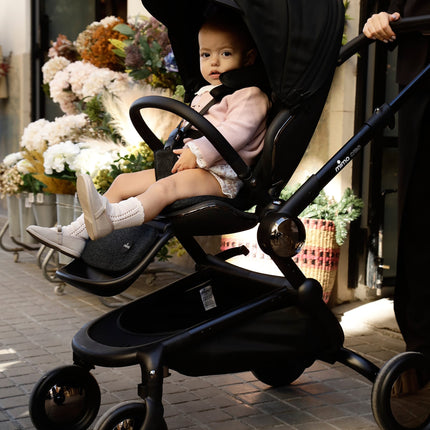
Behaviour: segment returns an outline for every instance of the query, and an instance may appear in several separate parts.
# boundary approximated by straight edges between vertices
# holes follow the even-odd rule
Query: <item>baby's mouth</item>
[[[213,79],[219,79],[219,77],[221,73],[217,71],[214,71],[210,72],[209,76]]]

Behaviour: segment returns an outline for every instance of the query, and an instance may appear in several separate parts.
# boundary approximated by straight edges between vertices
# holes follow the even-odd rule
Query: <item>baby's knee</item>
[[[174,175],[172,175],[161,179],[156,182],[157,192],[162,196],[163,196],[169,200],[174,199],[177,193],[177,182],[175,179]]]
[[[126,191],[127,184],[130,173],[122,173],[116,177],[115,178],[112,183],[109,191],[119,198],[123,198],[124,191]]]

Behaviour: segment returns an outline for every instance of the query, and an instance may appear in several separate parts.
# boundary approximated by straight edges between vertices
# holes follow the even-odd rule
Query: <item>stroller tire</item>
[[[430,430],[430,362],[419,352],[405,352],[395,356],[382,366],[373,385],[371,400],[373,413],[375,420],[381,429],[386,430]]]
[[[29,410],[32,422],[37,430],[84,430],[88,428],[96,417],[99,409],[101,396],[98,384],[94,377],[84,368],[74,365],[69,365],[56,368],[44,375],[34,387],[30,397]]]
[[[266,368],[261,368],[253,370],[252,372],[255,377],[262,382],[274,388],[283,386],[288,385],[295,381],[304,371],[311,363],[309,364],[305,361],[298,361],[292,360],[290,361],[285,361],[282,366],[277,367],[275,366],[269,366]]]
[[[146,418],[147,412],[146,402],[128,401],[129,402],[124,402],[119,405],[116,405],[105,412],[95,425],[94,430],[112,430],[121,429],[138,430],[142,428]],[[162,423],[156,430],[168,430],[167,425],[164,419],[162,419]]]

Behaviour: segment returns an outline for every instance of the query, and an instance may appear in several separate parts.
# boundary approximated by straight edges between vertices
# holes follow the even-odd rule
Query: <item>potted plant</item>
[[[300,215],[306,230],[306,241],[299,254],[293,258],[306,277],[318,280],[322,286],[324,302],[328,302],[336,277],[339,259],[340,247],[347,237],[350,222],[356,219],[360,216],[363,203],[348,187],[339,201],[327,195],[325,191],[321,191],[317,197]],[[256,228],[246,231],[222,236],[221,243],[221,250],[242,245],[246,246],[250,252],[247,256],[234,257],[231,262],[251,270],[280,275],[279,270],[270,257],[261,251],[256,240]],[[294,187],[287,187],[281,192],[280,199],[287,200],[300,187],[298,185]]]
[[[306,242],[298,255],[294,259],[306,277],[318,280],[323,287],[323,298],[326,303],[329,301],[336,277],[340,252],[340,247],[344,242],[348,235],[350,223],[360,216],[363,205],[363,201],[353,193],[352,188],[347,188],[339,200],[329,196],[323,189],[317,197],[300,215],[306,230]],[[293,189],[288,187],[281,192],[281,198],[287,200],[298,186]]]

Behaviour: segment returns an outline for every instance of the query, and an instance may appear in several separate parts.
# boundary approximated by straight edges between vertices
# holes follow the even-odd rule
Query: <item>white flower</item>
[[[65,115],[61,117],[57,117],[53,122],[41,119],[29,124],[25,129],[20,143],[21,147],[25,148],[30,151],[35,150],[40,153],[44,151],[46,145],[50,146],[55,145],[68,140],[79,140],[79,138],[84,132],[88,130],[89,122],[87,115],[83,113],[73,115]]]
[[[80,153],[75,158],[70,166],[71,169],[75,171],[77,175],[86,173],[93,177],[95,177],[100,170],[107,168],[118,158],[118,153],[124,153],[125,149],[111,142],[104,141],[88,140],[89,141],[79,143],[80,149]]]
[[[65,115],[61,117],[57,117],[53,123],[51,123],[51,127],[50,134],[48,138],[48,145],[51,146],[65,141],[70,140],[74,141],[79,140],[79,136],[87,129],[89,125],[89,121],[87,115],[83,113],[73,115]]]
[[[77,98],[75,94],[71,91],[69,80],[69,76],[67,68],[74,63],[72,63],[64,69],[56,73],[53,79],[49,82],[50,94],[53,101],[60,104],[60,107],[64,113],[69,114],[73,114],[77,112],[77,111],[73,103]]]
[[[23,159],[23,156],[21,152],[14,152],[16,153],[11,153],[5,156],[5,157],[3,160],[4,165],[8,168],[15,166],[17,163]]]
[[[41,152],[42,148],[46,145],[49,134],[49,130],[46,129],[49,127],[50,122],[43,118],[31,123],[25,128],[20,142],[20,146],[30,151],[35,150]]]
[[[44,158],[44,169],[46,174],[52,174],[55,172],[60,173],[64,171],[66,167],[66,163],[69,167],[73,164],[75,157],[79,154],[80,150],[79,144],[76,144],[70,141],[66,141],[49,147],[43,154]]]
[[[64,57],[60,56],[56,56],[51,59],[44,64],[42,68],[43,76],[43,83],[50,83],[57,73],[67,67],[70,63],[70,61]]]
[[[99,21],[99,24],[104,26],[106,28],[113,24],[119,23],[120,21],[117,17],[113,16],[108,16]]]
[[[84,85],[88,80],[92,80],[93,75],[98,72],[98,68],[90,63],[79,61],[72,63],[65,69],[68,75],[68,81],[70,85],[71,90],[79,99],[83,99],[84,95],[82,89]]]
[[[24,175],[30,173],[32,170],[32,165],[28,160],[24,159],[21,159],[16,165],[18,172]]]

